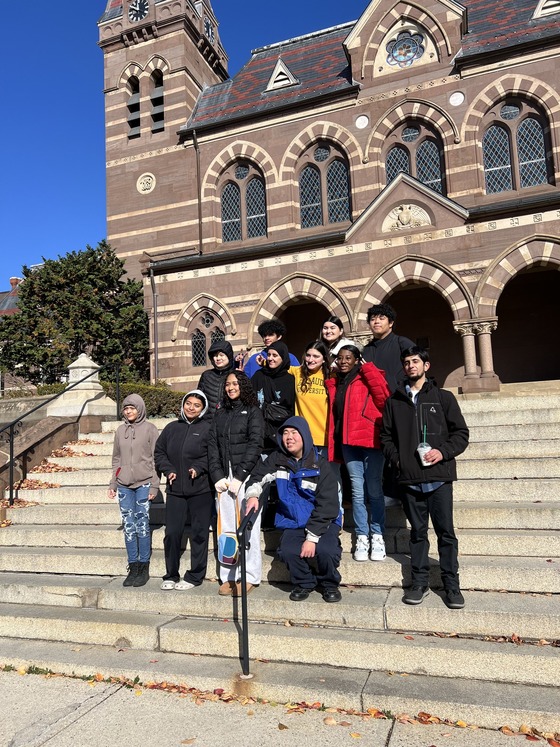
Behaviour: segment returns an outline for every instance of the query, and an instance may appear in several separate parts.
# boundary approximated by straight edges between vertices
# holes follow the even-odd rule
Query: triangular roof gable
[[[347,231],[346,236],[346,241],[371,240],[372,233],[371,226],[375,226],[374,235],[380,235],[385,233],[391,235],[391,229],[383,229],[384,223],[388,220],[392,210],[396,208],[402,203],[411,204],[418,207],[430,216],[437,216],[437,226],[433,223],[421,223],[428,228],[431,224],[434,228],[445,228],[457,225],[457,218],[463,223],[468,217],[468,210],[452,200],[436,192],[409,175],[401,172],[389,185],[382,190]],[[408,230],[418,230],[418,226],[412,224]],[[406,231],[406,227],[402,226],[401,230]]]

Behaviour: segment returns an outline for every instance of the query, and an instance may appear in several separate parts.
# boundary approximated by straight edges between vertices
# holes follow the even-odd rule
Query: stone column
[[[465,372],[464,379],[478,379],[479,375],[477,369],[476,348],[475,341],[475,333],[472,322],[454,322],[454,329],[462,338]]]
[[[476,322],[473,326],[478,338],[479,351],[481,368],[481,380],[487,380],[484,388],[491,391],[500,389],[500,381],[493,369],[493,357],[491,339],[491,334],[497,327],[497,319],[493,320],[483,320]]]

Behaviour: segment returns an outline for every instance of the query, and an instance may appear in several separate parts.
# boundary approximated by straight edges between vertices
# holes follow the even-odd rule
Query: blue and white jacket
[[[340,505],[338,481],[329,462],[318,454],[313,444],[310,430],[306,420],[296,415],[286,420],[279,430],[277,438],[279,448],[270,454],[265,461],[256,465],[246,485],[245,497],[260,497],[265,486],[275,481],[278,493],[279,503],[275,518],[275,526],[279,529],[290,529],[305,528],[307,532],[307,539],[317,542],[320,536],[326,532],[331,523],[342,526],[342,514]],[[283,430],[288,427],[297,429],[302,437],[304,446],[302,459],[296,460],[284,447],[282,441]]]

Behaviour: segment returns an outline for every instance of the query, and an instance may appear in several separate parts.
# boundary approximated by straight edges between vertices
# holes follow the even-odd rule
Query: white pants
[[[262,511],[259,511],[258,515],[254,517],[252,530],[248,534],[250,546],[246,551],[247,582],[256,585],[261,584],[262,570],[262,558],[260,546],[260,531]],[[245,515],[244,483],[240,488],[237,498],[228,491],[221,494],[219,501],[217,499],[217,508],[220,514],[220,526],[221,532],[233,532],[237,531],[235,504],[236,499],[239,507],[240,522]],[[227,581],[239,581],[241,575],[240,558],[235,566],[227,566],[220,564],[219,572],[221,584]]]

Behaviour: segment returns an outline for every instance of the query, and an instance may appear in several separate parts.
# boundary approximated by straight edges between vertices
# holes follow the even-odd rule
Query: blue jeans
[[[384,459],[382,451],[378,449],[342,444],[342,451],[343,458],[347,468],[351,483],[353,516],[354,520],[356,535],[369,536],[373,534],[383,534],[385,523],[385,506],[382,482]]]
[[[149,517],[149,499],[150,483],[134,489],[121,486],[117,487],[117,495],[123,523],[125,543],[129,564],[138,562],[145,563],[149,562],[151,551],[151,543]]]

